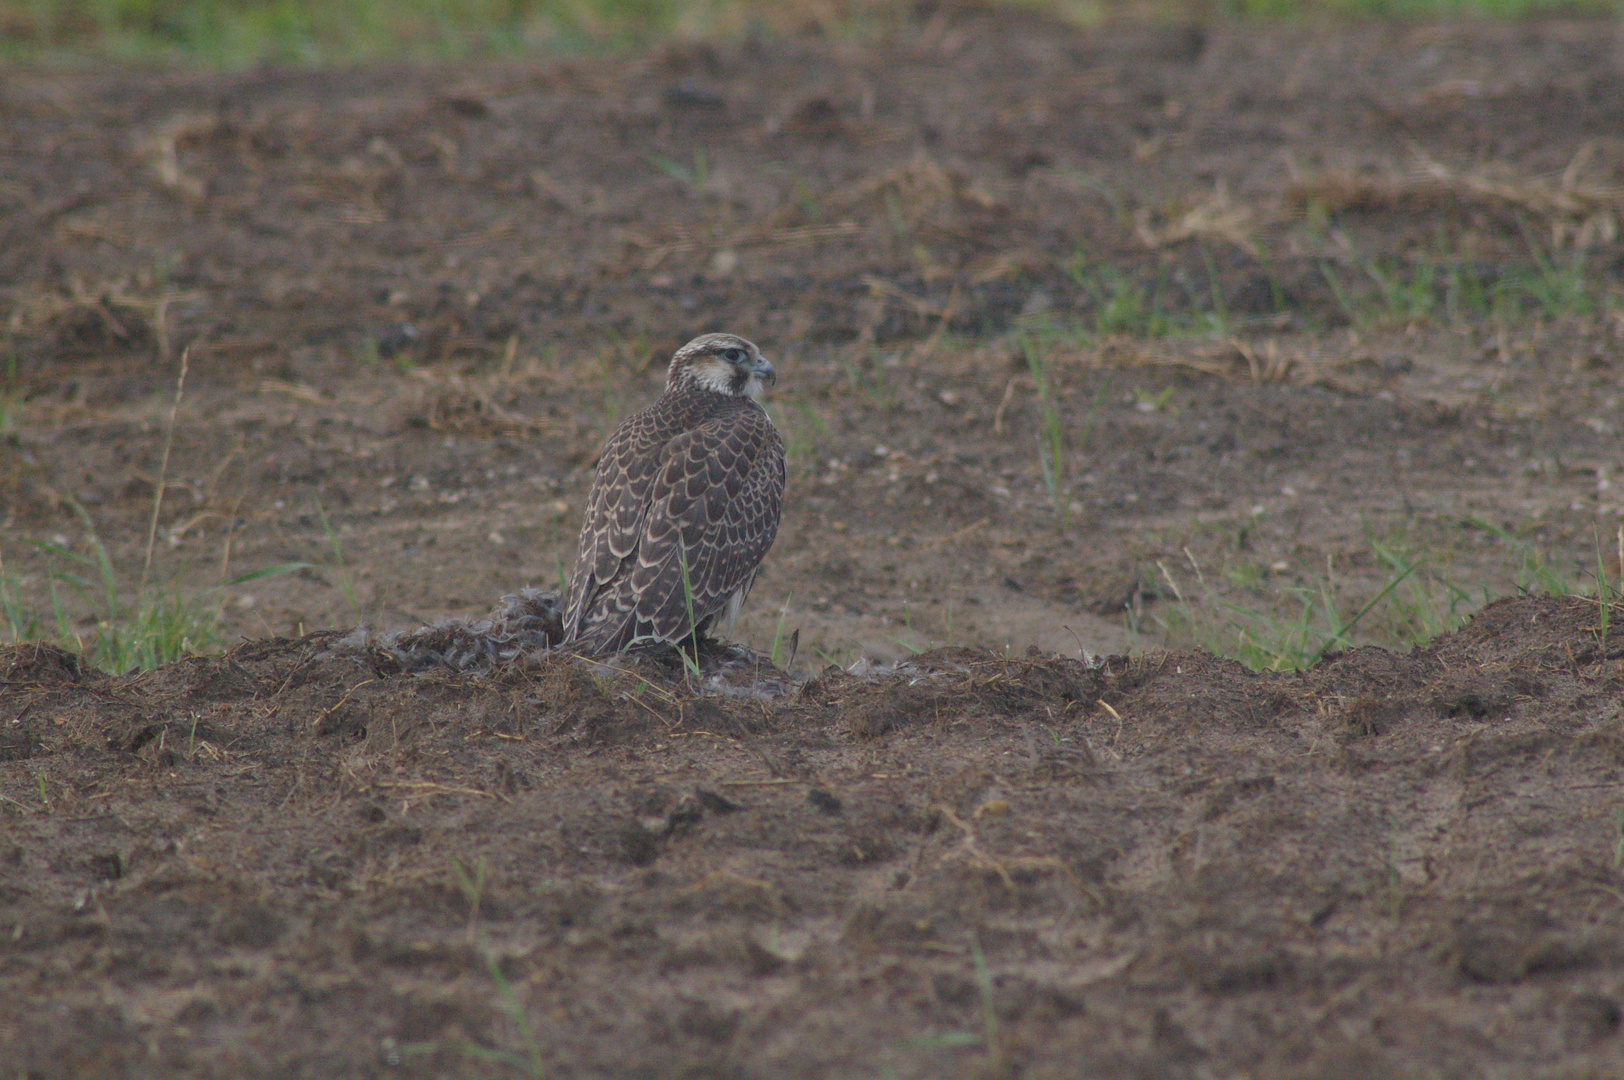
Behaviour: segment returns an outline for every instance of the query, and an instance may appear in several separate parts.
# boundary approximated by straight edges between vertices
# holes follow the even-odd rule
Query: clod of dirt
[[[1508,921],[1490,922],[1480,917],[1459,927],[1449,953],[1456,970],[1466,980],[1490,985],[1515,984],[1534,977],[1586,970],[1615,962],[1624,954],[1617,941],[1576,928],[1567,928],[1542,911],[1522,913]]]
[[[1561,1012],[1561,1019],[1565,1043],[1573,1050],[1587,1049],[1617,1033],[1624,1018],[1624,1009],[1612,998],[1598,994],[1579,994],[1566,1003]]]
[[[726,99],[723,94],[711,87],[692,79],[681,79],[667,88],[663,96],[666,103],[677,108],[716,110],[724,108],[726,104]]]
[[[629,822],[620,831],[621,858],[627,863],[633,866],[645,866],[653,862],[659,852],[659,842],[664,832],[651,829],[643,821]]]
[[[24,684],[57,685],[84,683],[104,678],[102,673],[86,663],[79,655],[53,645],[42,643],[25,643],[0,648],[0,681],[11,685]]]
[[[703,808],[709,812],[725,814],[737,812],[745,809],[742,805],[717,793],[702,788],[696,789],[695,794]]]
[[[1369,738],[1379,735],[1404,716],[1404,704],[1389,697],[1361,696],[1349,702],[1342,720],[1342,734],[1349,739]]]
[[[0,731],[0,761],[13,761],[22,760],[32,756],[39,749],[40,741],[27,731]]]
[[[839,798],[824,790],[817,788],[811,788],[808,792],[808,802],[821,813],[827,816],[839,816],[843,810],[843,805]]]
[[[817,96],[805,100],[794,107],[779,129],[785,133],[814,138],[832,139],[841,135],[846,127],[839,110],[827,97]]]
[[[1432,695],[1432,706],[1441,715],[1449,717],[1464,716],[1473,719],[1481,719],[1492,716],[1504,718],[1511,706],[1512,697],[1504,673],[1470,672],[1461,677],[1442,680]]]

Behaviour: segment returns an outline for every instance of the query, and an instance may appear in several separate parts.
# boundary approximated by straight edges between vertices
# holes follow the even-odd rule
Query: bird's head
[[[752,342],[732,334],[714,333],[700,336],[683,346],[673,355],[668,371],[667,390],[691,386],[730,396],[746,396],[759,400],[765,386],[775,381],[775,370]]]

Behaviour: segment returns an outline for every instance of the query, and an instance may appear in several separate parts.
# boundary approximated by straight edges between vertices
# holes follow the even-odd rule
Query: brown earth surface
[[[15,604],[50,611],[50,541],[84,554],[93,527],[129,594],[141,577],[155,490],[164,486],[151,578],[190,594],[281,562],[309,567],[217,591],[229,653],[111,677],[45,645],[0,653],[0,1076],[1611,1076],[1624,1071],[1624,652],[1596,601],[1522,596],[1413,652],[1352,648],[1303,673],[1257,673],[1188,646],[1225,603],[1290,611],[1292,589],[1326,590],[1353,611],[1390,576],[1374,544],[1431,560],[1411,581],[1509,595],[1536,564],[1575,581],[1618,573],[1624,262],[1624,29],[1608,23],[1076,29],[963,4],[877,34],[672,45],[640,56],[540,64],[203,74],[5,70],[0,78],[0,555]],[[484,612],[498,595],[567,571],[593,454],[617,420],[657,393],[664,356],[692,334],[724,327],[757,339],[781,372],[772,407],[792,449],[785,523],[737,635],[764,653],[799,631],[791,676],[759,671],[702,694],[655,657],[605,669],[546,659],[476,675],[405,673],[388,653],[338,642],[357,620],[382,630]],[[1475,308],[1459,289],[1421,313],[1380,286],[1431,261],[1491,290],[1516,284],[1523,310]],[[1062,443],[1052,498],[1038,457],[1045,405],[1021,342],[1040,347]],[[1155,304],[1181,331],[1164,337],[1067,330],[1124,328],[1124,297]],[[1349,642],[1406,642],[1417,628],[1383,608]],[[1584,282],[1583,304],[1534,293],[1569,268]],[[76,631],[94,637],[97,614],[59,587]]]

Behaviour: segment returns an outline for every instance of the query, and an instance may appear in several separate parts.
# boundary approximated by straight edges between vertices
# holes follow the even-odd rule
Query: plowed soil
[[[1079,28],[964,4],[881,30],[682,44],[596,61],[243,74],[6,70],[0,80],[0,288],[6,368],[0,403],[0,552],[13,605],[51,612],[50,542],[86,555],[94,529],[128,595],[142,575],[155,490],[163,488],[150,580],[188,594],[280,562],[306,568],[214,591],[230,651],[141,673],[103,674],[51,645],[0,652],[0,1074],[32,1077],[703,1076],[1588,1077],[1624,1073],[1624,651],[1610,604],[1527,595],[1488,604],[1464,628],[1410,651],[1350,646],[1305,672],[1258,673],[1188,646],[1172,614],[1201,581],[1234,601],[1321,583],[1352,609],[1386,580],[1372,537],[1429,553],[1454,582],[1512,595],[1531,555],[1578,582],[1618,567],[1624,176],[1624,40],[1615,24]],[[672,347],[723,327],[757,339],[781,372],[772,406],[792,451],[785,522],[737,637],[787,666],[704,693],[658,657],[598,668],[553,657],[472,674],[416,672],[342,634],[483,613],[499,595],[567,571],[594,452],[619,418],[653,398]],[[1521,304],[1477,307],[1463,285],[1424,312],[1384,285],[1426,266]],[[1063,452],[1044,479],[1044,402],[1022,341],[1039,345]],[[98,614],[59,582],[67,625],[93,638]],[[1180,332],[1128,317],[1135,296]]]

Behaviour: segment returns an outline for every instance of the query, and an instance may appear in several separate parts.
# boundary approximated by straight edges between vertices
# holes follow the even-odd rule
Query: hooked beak
[[[752,364],[749,369],[751,373],[759,378],[763,384],[769,386],[776,382],[776,374],[774,366],[762,356],[757,362]]]

